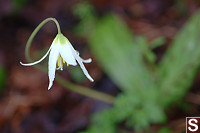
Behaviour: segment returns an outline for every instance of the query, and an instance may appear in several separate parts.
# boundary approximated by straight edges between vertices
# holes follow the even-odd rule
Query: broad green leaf
[[[126,119],[131,119],[127,121],[127,125],[131,125],[138,129],[148,127],[151,122],[159,122],[165,120],[164,114],[161,108],[157,107],[158,95],[157,87],[154,82],[155,76],[151,70],[146,61],[145,63],[145,57],[152,63],[154,60],[154,56],[152,52],[148,48],[146,39],[142,37],[137,37],[134,41],[133,35],[128,28],[122,21],[121,19],[113,15],[108,15],[100,20],[96,25],[96,27],[93,31],[91,37],[89,37],[89,45],[96,59],[101,66],[108,75],[120,88],[124,92],[117,96],[114,107],[110,110],[106,110],[112,114],[116,114],[111,123],[110,121],[110,125],[116,124],[116,122],[120,122]],[[143,119],[139,119],[137,116],[137,109],[141,110],[141,116],[143,116]],[[152,118],[156,114],[151,112],[158,112],[158,117]],[[102,115],[101,120],[105,119]],[[99,124],[101,121],[99,118]],[[121,110],[123,107],[123,111]]]
[[[116,84],[123,90],[130,90],[138,94],[144,92],[141,88],[145,88],[145,90],[148,85],[148,88],[154,88],[153,79],[149,73],[143,61],[143,50],[140,45],[146,45],[142,39],[138,39],[137,42],[134,42],[132,34],[122,21],[117,17],[112,15],[108,15],[101,20],[98,24],[92,35],[89,39],[89,43],[91,50],[99,63],[105,71]],[[148,89],[148,91],[152,89]]]
[[[177,35],[171,45],[160,64],[159,65],[159,69],[160,77],[159,81],[161,90],[161,97],[163,97],[163,104],[166,105],[182,98],[191,85],[193,81],[195,75],[200,64],[200,17],[200,12],[197,12],[188,22],[183,28]]]

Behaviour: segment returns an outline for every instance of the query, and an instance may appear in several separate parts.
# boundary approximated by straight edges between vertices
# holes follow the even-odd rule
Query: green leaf
[[[154,81],[155,80],[154,73],[151,69],[154,61],[154,56],[152,52],[148,49],[147,40],[143,37],[138,37],[134,40],[131,32],[128,28],[119,17],[112,15],[107,15],[100,20],[96,25],[96,27],[89,38],[89,45],[99,64],[113,81],[118,85],[123,92],[116,98],[114,108],[107,110],[111,114],[116,114],[115,116],[110,123],[110,125],[114,125],[118,122],[122,122],[126,119],[128,119],[127,125],[133,124],[135,128],[139,129],[143,128],[147,128],[151,122],[159,122],[164,120],[164,113],[161,113],[162,109],[157,106],[158,96],[157,87]],[[154,114],[151,110],[159,112],[159,115],[153,119]],[[99,120],[95,123],[100,123],[101,126],[105,124]],[[151,65],[146,62],[144,59],[145,58],[150,61]],[[101,116],[100,119],[107,119],[103,116],[96,114]],[[138,109],[141,112],[137,112]],[[98,128],[100,131],[100,125]],[[139,118],[142,117],[142,119]]]
[[[166,41],[164,37],[157,37],[159,38],[154,39],[150,44],[151,49],[154,49],[163,45],[165,42]]]
[[[149,87],[155,86],[152,83],[152,78],[147,69],[143,61],[143,54],[144,50],[141,47],[142,43],[146,42],[141,39],[137,41],[137,44],[135,43],[134,42],[132,34],[122,21],[117,17],[112,15],[107,15],[109,16],[104,17],[98,24],[95,30],[92,34],[92,35],[89,39],[89,44],[91,49],[97,60],[102,67],[105,71],[118,86],[123,90],[132,90],[132,92],[138,93],[142,93],[141,88],[146,88],[146,84]]]
[[[167,52],[163,58],[163,59],[159,65],[159,73],[160,77],[159,80],[161,91],[161,97],[163,97],[162,101],[165,106],[166,106],[178,100],[183,97],[191,85],[193,81],[195,75],[200,64],[200,20],[199,15],[200,17],[200,12],[197,12],[188,22],[183,28],[180,32],[175,38]]]
[[[116,114],[115,114],[110,110],[104,110],[93,116],[93,122],[94,122],[92,126],[91,125],[87,131],[87,133],[103,133],[101,132],[106,133],[115,133],[116,131],[115,122],[115,118]]]
[[[161,128],[158,132],[159,133],[171,133],[171,128],[169,127],[165,127]]]

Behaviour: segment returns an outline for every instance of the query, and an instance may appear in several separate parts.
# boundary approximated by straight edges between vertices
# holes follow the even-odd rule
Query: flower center
[[[61,56],[59,52],[59,56],[57,62],[58,67],[61,68],[62,71],[63,65],[65,62],[65,61]],[[66,62],[67,66],[69,66],[68,62],[67,64]]]

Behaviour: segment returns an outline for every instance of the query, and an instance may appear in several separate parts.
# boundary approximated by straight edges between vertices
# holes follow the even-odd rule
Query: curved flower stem
[[[110,95],[100,92],[94,90],[89,88],[78,85],[75,84],[63,79],[61,76],[57,75],[56,76],[55,80],[61,85],[66,88],[72,91],[88,97],[90,97],[101,101],[106,102],[110,104],[113,104],[114,100],[114,97]],[[29,38],[26,45],[25,53],[26,59],[30,62],[32,62],[30,55],[30,47],[33,39],[37,33],[42,27],[45,24],[50,21],[54,21],[56,25],[58,30],[58,34],[61,33],[59,24],[55,18],[47,18],[38,25]],[[33,67],[35,67],[40,70],[46,73],[48,73],[47,72],[46,68],[40,65],[37,65]]]
[[[27,42],[25,52],[26,59],[30,62],[32,62],[32,60],[31,60],[29,52],[31,43],[32,43],[32,41],[35,36],[42,27],[43,26],[45,26],[43,25],[50,21],[54,21],[57,27],[58,33],[58,34],[61,33],[60,26],[58,22],[55,18],[48,18],[46,19],[39,24],[32,33]]]

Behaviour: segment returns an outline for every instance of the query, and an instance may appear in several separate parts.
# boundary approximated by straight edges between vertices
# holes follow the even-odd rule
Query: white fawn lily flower
[[[39,63],[46,58],[49,53],[51,54],[49,55],[48,70],[49,82],[48,91],[52,87],[55,76],[55,73],[56,69],[59,70],[63,70],[63,64],[66,63],[68,67],[69,65],[76,66],[78,62],[83,72],[90,81],[92,82],[94,81],[91,76],[90,76],[83,63],[89,63],[93,60],[90,58],[86,60],[85,60],[80,57],[78,51],[75,50],[69,41],[63,34],[59,33],[55,38],[52,43],[52,44],[46,54],[39,60],[32,63],[25,64],[21,62],[20,63],[21,65],[26,66],[31,66]],[[58,68],[56,68],[56,63],[58,66]]]

